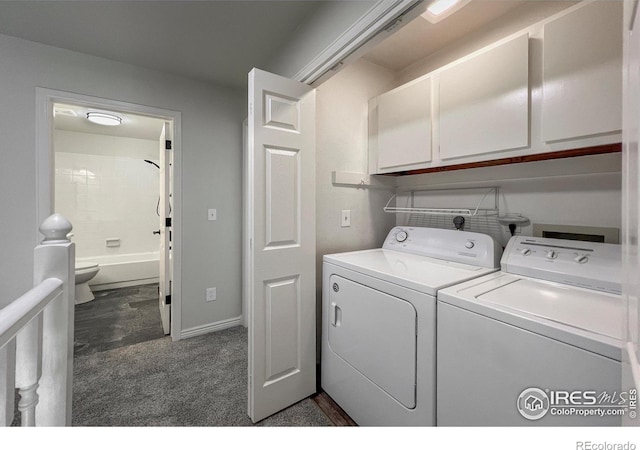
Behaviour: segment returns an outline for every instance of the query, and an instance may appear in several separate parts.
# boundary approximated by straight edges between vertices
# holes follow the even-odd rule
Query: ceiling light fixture
[[[470,2],[472,0],[434,0],[427,8],[426,12],[421,15],[430,22],[434,24],[456,12]]]
[[[93,123],[106,126],[119,126],[122,122],[122,118],[113,114],[100,112],[88,112],[86,115],[88,120]]]

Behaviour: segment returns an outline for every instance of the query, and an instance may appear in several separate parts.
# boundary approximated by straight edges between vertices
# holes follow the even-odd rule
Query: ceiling
[[[59,130],[132,138],[151,140],[158,140],[165,120],[115,111],[107,111],[99,109],[74,105],[62,104],[58,103],[54,105],[54,129]],[[116,115],[122,118],[122,122],[120,126],[105,126],[92,123],[87,120],[87,112],[94,111],[108,112]]]
[[[96,56],[224,85],[246,89],[247,74],[252,67],[264,67],[315,13],[321,14],[321,6],[329,0],[236,0],[232,1],[214,0],[37,0],[0,0],[0,33]],[[487,26],[509,14],[517,14],[528,5],[548,3],[571,3],[553,0],[474,0],[459,11],[437,24],[432,24],[420,16],[404,26],[367,52],[366,59],[395,71],[402,70],[468,34]],[[159,134],[158,122],[144,117],[123,115],[125,127],[105,127],[88,123],[86,119],[86,109],[75,107],[77,117],[57,115],[55,123],[57,129],[149,139],[156,139]]]
[[[121,1],[117,0],[69,1],[0,0],[0,33],[44,44],[222,85],[246,89],[247,75],[251,68],[264,66],[279,50],[304,22],[316,12],[323,1],[247,1],[201,1],[169,0]],[[121,126],[111,127],[93,124],[86,120],[86,113],[95,109],[74,105],[56,104],[54,110],[54,128],[60,130],[151,140],[158,139],[164,121],[157,119],[112,111],[123,119]]]
[[[247,1],[193,1],[183,0],[145,1],[93,0],[66,1],[0,0],[0,33],[61,48],[215,83],[246,89],[247,75],[251,68],[264,66],[295,32],[298,26],[314,14],[323,1]]]
[[[466,36],[485,28],[497,26],[502,18],[518,16],[531,18],[533,23],[572,5],[577,2],[573,0],[472,0],[470,3],[434,25],[420,15],[363,55],[366,59],[376,64],[397,72],[401,71],[419,61],[429,57]]]
[[[265,67],[315,13],[322,15],[321,7],[331,0],[136,0],[0,0],[0,33],[96,56],[215,83],[245,89],[248,72],[254,67]],[[565,3],[557,0],[475,0],[436,25],[420,17],[416,18],[367,53],[366,58],[375,63],[396,71],[432,54],[463,36],[486,26],[502,16],[528,4]]]
[[[415,62],[428,56],[465,35],[473,32],[510,11],[522,6],[523,1],[499,1],[475,0],[445,19],[435,24],[431,23],[421,16],[412,21],[378,45],[366,55],[366,59],[394,71],[400,71]]]

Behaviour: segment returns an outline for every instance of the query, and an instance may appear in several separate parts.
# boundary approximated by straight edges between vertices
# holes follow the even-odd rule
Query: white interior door
[[[159,285],[159,307],[164,334],[170,334],[171,284],[171,208],[170,204],[171,198],[171,186],[170,179],[172,159],[171,128],[171,124],[166,122],[159,138],[160,172],[159,178],[160,192],[159,210],[160,232]]]
[[[315,92],[307,85],[253,68],[249,75],[249,104],[247,180],[249,267],[247,280],[249,299],[248,410],[252,421],[256,422],[314,393],[316,388],[315,247]]]

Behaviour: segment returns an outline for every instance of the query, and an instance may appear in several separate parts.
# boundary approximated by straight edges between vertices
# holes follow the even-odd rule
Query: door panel
[[[315,92],[307,85],[255,69],[249,75],[249,114],[247,160],[247,238],[249,265],[245,282],[249,298],[249,392],[248,403],[250,419],[256,422],[314,393],[316,385],[315,307]]]
[[[267,354],[266,383],[270,383],[282,377],[290,375],[300,370],[300,357],[299,337],[300,331],[297,326],[297,316],[300,306],[300,297],[298,277],[275,281],[266,283],[266,291],[265,296],[267,316],[267,328],[266,332],[267,340]]]
[[[622,2],[606,2],[598,1],[557,19],[544,26],[543,95],[543,137],[546,142],[620,131],[622,122],[622,77],[620,72],[622,56]]]
[[[439,135],[440,155],[442,159],[448,159],[523,148],[529,146],[529,42],[528,35],[522,35],[441,72],[440,77]]]
[[[272,248],[290,245],[299,245],[299,239],[300,209],[298,204],[300,196],[300,182],[299,178],[300,166],[300,153],[298,149],[286,149],[266,148],[266,209],[267,213],[266,230],[267,235],[266,242],[267,248]]]
[[[431,89],[432,83],[431,76],[383,94],[378,99],[378,169],[382,170],[401,167],[405,165],[417,164],[430,162],[432,158],[431,131],[432,126],[431,107]]]
[[[329,346],[333,352],[406,407],[413,409],[416,405],[416,323],[417,313],[413,306],[406,301],[333,274],[330,279],[331,288],[329,309]]]
[[[298,127],[300,122],[300,111],[298,107],[298,100],[282,97],[275,94],[265,93],[265,116],[264,125],[270,127],[287,131],[299,131]]]

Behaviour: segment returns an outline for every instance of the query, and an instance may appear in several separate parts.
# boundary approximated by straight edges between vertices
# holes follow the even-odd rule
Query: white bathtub
[[[139,285],[155,283],[159,281],[159,252],[144,253],[76,258],[76,262],[94,262],[99,264],[100,269],[97,275],[89,284],[94,291]]]

